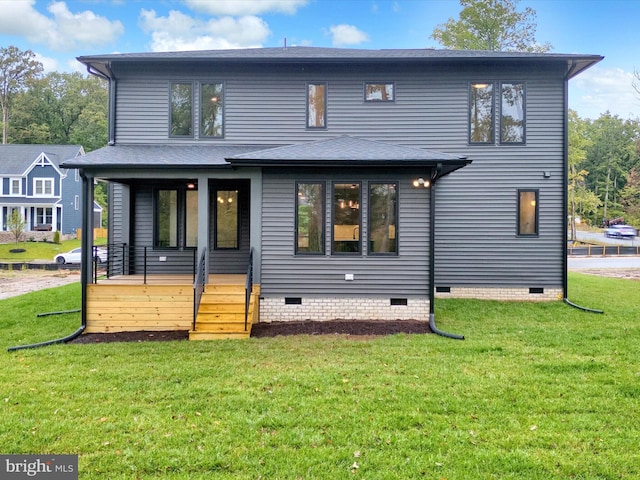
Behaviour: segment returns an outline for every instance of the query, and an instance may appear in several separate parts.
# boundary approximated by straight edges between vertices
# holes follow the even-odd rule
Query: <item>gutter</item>
[[[604,311],[581,306],[571,302],[568,298],[568,271],[567,238],[566,229],[568,214],[568,153],[569,147],[568,134],[569,130],[568,109],[568,82],[576,67],[576,61],[572,60],[570,65],[567,70],[564,80],[564,117],[563,174],[563,193],[562,197],[563,203],[562,209],[564,234],[561,236],[563,260],[563,302],[567,305],[586,312],[599,314],[603,314]]]
[[[442,165],[440,162],[432,172],[431,177],[431,184],[429,188],[430,194],[430,232],[429,287],[430,291],[429,314],[429,326],[432,332],[443,337],[460,340],[464,340],[465,336],[452,333],[445,332],[439,329],[435,323],[435,222],[435,213],[436,199],[435,190],[436,182],[442,170]]]

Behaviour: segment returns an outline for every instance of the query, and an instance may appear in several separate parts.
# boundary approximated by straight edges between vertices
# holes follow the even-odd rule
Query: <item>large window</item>
[[[215,249],[239,249],[239,208],[238,201],[239,199],[238,190],[216,190],[216,196],[215,219]]]
[[[37,225],[53,225],[53,212],[52,208],[46,207],[36,207],[36,216],[35,220]]]
[[[525,143],[525,87],[523,83],[501,83],[501,90],[500,130],[500,143]]]
[[[369,248],[368,247],[369,254],[397,254],[397,197],[398,183],[370,183],[369,188],[369,222],[368,226]]]
[[[361,185],[358,183],[336,183],[333,187],[333,208],[332,215],[333,223],[332,228],[333,234],[332,249],[332,253],[362,253],[361,242]]]
[[[394,93],[394,83],[365,83],[365,102],[392,102],[395,100]]]
[[[170,128],[170,135],[178,137],[193,137],[193,83],[171,83]]]
[[[494,143],[494,87],[492,83],[470,83],[470,90],[469,119],[470,131],[470,143],[476,143],[485,144]]]
[[[200,89],[200,137],[223,137],[223,85],[220,83],[213,83],[211,84],[201,84]]]
[[[310,83],[307,87],[307,128],[326,128],[326,84],[322,83]]]
[[[54,196],[54,178],[35,178],[34,181],[34,196]]]
[[[523,236],[533,236],[538,235],[538,215],[539,209],[538,194],[538,190],[528,190],[520,189],[518,192],[518,235]]]
[[[296,211],[296,253],[321,254],[325,251],[324,229],[325,221],[325,183],[297,183]]]
[[[155,224],[156,237],[154,246],[167,248],[186,247],[197,247],[197,224],[198,206],[197,189],[186,189],[160,189],[156,191]]]

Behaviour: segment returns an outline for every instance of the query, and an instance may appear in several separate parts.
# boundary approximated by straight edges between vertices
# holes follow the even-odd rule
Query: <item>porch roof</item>
[[[357,167],[389,167],[408,166],[433,167],[441,165],[443,175],[463,167],[472,161],[463,156],[459,156],[437,151],[397,145],[343,135],[338,137],[300,144],[271,148],[259,151],[241,153],[227,159],[232,165],[257,166],[269,167],[274,166],[295,166],[314,167],[327,166],[338,167],[342,166]]]

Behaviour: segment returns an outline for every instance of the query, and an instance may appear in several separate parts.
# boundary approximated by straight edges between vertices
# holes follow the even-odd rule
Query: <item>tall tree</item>
[[[40,79],[33,81],[31,87],[17,96],[14,104],[12,126],[9,133],[11,138],[17,142],[27,143],[81,144],[88,151],[104,146],[107,140],[107,87],[105,81],[93,76],[85,77],[80,73],[64,73],[52,72]]]
[[[600,205],[600,199],[591,191],[587,189],[585,181],[589,173],[584,167],[584,162],[586,158],[588,149],[592,143],[587,135],[588,122],[580,118],[575,110],[569,110],[569,121],[568,142],[569,146],[568,161],[569,170],[568,173],[568,202],[570,226],[570,241],[576,240],[576,219],[579,215],[582,219],[585,214],[592,215],[596,213],[597,209]]]
[[[540,44],[535,40],[536,27],[536,11],[527,6],[522,12],[516,9],[519,0],[459,0],[462,8],[458,21],[451,18],[445,23],[437,26],[430,36],[446,48],[462,50],[514,51],[531,52],[549,52],[553,47],[548,43]]]
[[[9,123],[11,102],[14,96],[25,88],[30,80],[37,78],[41,74],[43,67],[41,63],[35,59],[34,51],[28,50],[23,51],[14,46],[8,47],[0,47],[0,107],[2,111],[2,143],[6,145]]]

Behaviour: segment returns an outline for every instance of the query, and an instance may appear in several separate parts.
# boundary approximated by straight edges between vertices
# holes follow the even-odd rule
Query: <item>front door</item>
[[[247,269],[250,246],[250,213],[249,180],[212,180],[210,186],[210,210],[209,269],[210,273],[219,273],[230,274],[245,273]]]

